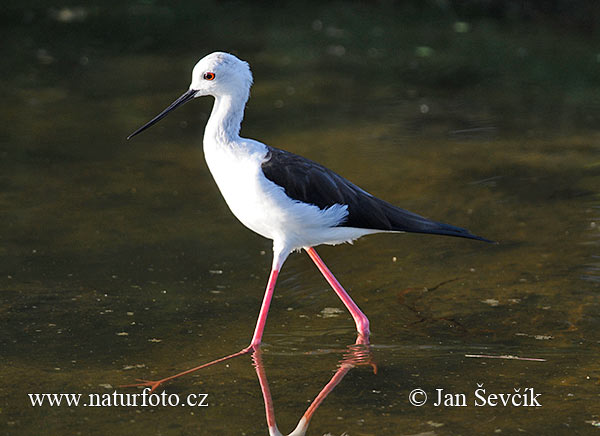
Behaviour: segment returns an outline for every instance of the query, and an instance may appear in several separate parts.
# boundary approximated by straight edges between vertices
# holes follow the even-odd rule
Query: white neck
[[[206,126],[204,136],[204,142],[215,143],[222,145],[230,144],[239,140],[239,133],[246,103],[248,99],[248,92],[244,94],[226,95],[216,96],[214,105],[209,119]]]

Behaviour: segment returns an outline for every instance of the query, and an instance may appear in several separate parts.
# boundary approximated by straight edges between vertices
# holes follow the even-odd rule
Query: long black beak
[[[167,115],[168,113],[192,99],[198,91],[190,89],[182,95],[177,99],[170,105],[155,117],[151,120],[135,131],[127,137],[127,141],[128,140],[155,124]]]

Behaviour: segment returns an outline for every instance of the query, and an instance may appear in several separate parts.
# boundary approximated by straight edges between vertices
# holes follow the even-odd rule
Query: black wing
[[[490,242],[484,238],[471,234],[468,230],[454,226],[429,220],[423,217],[395,206],[383,200],[377,198],[332,171],[317,163],[305,158],[283,150],[268,147],[268,153],[262,165],[262,169],[267,179],[284,188],[286,194],[291,198],[298,201],[315,205],[321,209],[337,204],[347,205],[349,214],[338,226],[389,231],[398,231],[447,235],[475,239]]]

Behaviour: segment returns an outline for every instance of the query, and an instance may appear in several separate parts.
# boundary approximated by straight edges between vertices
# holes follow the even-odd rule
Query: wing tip
[[[460,237],[479,241],[497,245],[499,244],[497,241],[491,240],[481,236],[473,234],[467,229],[460,227],[448,224],[437,222],[433,222],[436,226],[432,228],[427,229],[423,229],[422,233],[426,233],[442,235]]]
[[[499,242],[497,241],[492,240],[476,235],[469,233],[469,234],[464,236],[468,238],[496,245],[499,245]]]

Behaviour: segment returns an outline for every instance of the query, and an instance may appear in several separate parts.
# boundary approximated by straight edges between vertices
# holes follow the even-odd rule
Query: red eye
[[[211,81],[215,79],[215,74],[211,72],[207,72],[203,74],[203,79]]]

